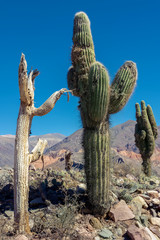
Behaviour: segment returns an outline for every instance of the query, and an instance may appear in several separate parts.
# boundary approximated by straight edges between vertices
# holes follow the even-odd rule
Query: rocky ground
[[[29,195],[29,208],[31,236],[18,235],[14,232],[13,211],[13,169],[9,168],[4,169],[0,169],[0,239],[32,240],[41,239],[45,240],[49,239],[56,240],[99,240],[103,239],[118,240],[156,240],[160,239],[160,180],[155,175],[149,179],[139,173],[132,175],[128,169],[124,171],[118,166],[119,171],[115,169],[112,174],[112,181],[110,194],[111,196],[111,208],[109,213],[105,219],[98,216],[93,216],[87,205],[87,198],[84,171],[73,170],[69,173],[61,170],[59,171],[51,168],[43,170],[30,170],[29,181],[30,188]]]

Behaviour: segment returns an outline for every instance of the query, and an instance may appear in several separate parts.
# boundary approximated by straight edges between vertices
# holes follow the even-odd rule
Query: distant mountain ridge
[[[0,167],[9,166],[13,167],[14,157],[14,149],[15,137],[16,136],[7,134],[8,135],[0,135]],[[64,139],[66,136],[63,135],[58,133],[55,133],[51,134],[47,134],[43,135],[31,136],[29,138],[30,150],[33,149],[37,142],[39,138],[46,139],[48,142],[48,148],[52,146],[58,142]]]
[[[30,150],[37,144],[38,138],[44,138],[48,141],[48,145],[44,153],[46,160],[46,164],[47,166],[55,164],[61,168],[62,164],[64,167],[64,162],[62,162],[66,150],[70,150],[73,154],[73,158],[76,163],[82,163],[83,154],[82,139],[83,129],[80,129],[67,137],[61,134],[48,134],[37,136],[30,136]],[[129,120],[126,122],[115,126],[110,129],[111,135],[111,148],[114,149],[114,152],[121,153],[125,156],[129,156],[137,159],[140,158],[138,153],[140,153],[135,145],[134,132],[136,121]],[[13,135],[11,136],[0,136],[0,167],[7,165],[13,167],[14,145],[14,139]],[[156,150],[159,154],[160,144],[160,127],[157,128],[159,133],[158,138],[156,141]]]

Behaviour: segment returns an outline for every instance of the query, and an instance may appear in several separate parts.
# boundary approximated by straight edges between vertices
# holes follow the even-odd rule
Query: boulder
[[[127,235],[132,239],[130,240],[152,240],[150,236],[145,230],[144,228],[138,228],[135,224],[131,224],[133,225],[130,225],[127,231]]]
[[[120,202],[111,207],[109,214],[110,218],[114,221],[116,222],[118,221],[122,221],[126,220],[133,219],[135,216],[128,206],[124,200],[121,200]]]
[[[152,217],[151,216],[150,221],[152,224],[160,227],[160,218],[158,217]]]

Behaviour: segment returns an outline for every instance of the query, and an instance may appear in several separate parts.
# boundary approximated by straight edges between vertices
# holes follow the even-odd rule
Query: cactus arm
[[[109,77],[107,71],[104,66],[100,63],[99,62],[95,62],[95,63],[91,65],[89,75],[89,83],[87,95],[88,101],[88,106],[87,108],[88,114],[91,120],[95,122],[96,124],[102,122],[103,122],[108,110],[109,100],[110,93],[109,86]]]
[[[158,135],[158,131],[156,122],[154,116],[152,109],[150,105],[148,105],[147,108],[147,112],[149,121],[151,125],[154,137],[156,139]]]
[[[150,122],[149,121],[146,108],[145,103],[144,101],[141,101],[142,116],[142,120],[144,128],[144,129],[146,132],[146,138],[147,148],[146,148],[148,156],[150,157],[153,153],[154,147],[155,147],[155,143],[153,134]]]
[[[33,107],[32,110],[32,115],[35,116],[41,116],[45,115],[51,111],[54,107],[56,103],[60,98],[62,94],[66,92],[68,93],[69,91],[67,89],[63,88],[62,89],[53,93],[42,105],[38,108]]]
[[[29,155],[29,164],[38,160],[43,154],[45,147],[46,149],[47,144],[47,140],[43,139],[38,139],[38,141],[36,145],[33,149]]]
[[[136,64],[130,61],[126,61],[121,67],[117,73],[111,85],[111,92],[109,110],[109,114],[111,114],[119,112],[126,104],[128,100],[132,93],[136,83],[137,77],[137,71]]]
[[[138,125],[141,126],[141,115],[140,106],[137,102],[135,105],[136,109],[136,117]]]

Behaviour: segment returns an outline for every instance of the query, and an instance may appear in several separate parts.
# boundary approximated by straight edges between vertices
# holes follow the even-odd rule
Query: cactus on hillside
[[[79,108],[81,113],[81,117],[84,129],[83,141],[85,164],[85,169],[89,201],[92,207],[93,212],[103,215],[109,210],[109,196],[110,174],[110,145],[109,122],[109,115],[120,111],[126,104],[135,86],[137,78],[137,71],[136,64],[130,61],[125,62],[119,70],[116,75],[110,87],[109,84],[109,76],[105,67],[100,63],[96,61],[93,42],[90,27],[90,22],[87,15],[83,12],[80,12],[75,15],[73,33],[73,44],[71,57],[72,59],[72,65],[69,69],[67,78],[68,80],[68,86],[70,90],[72,90],[74,95],[80,97],[80,103]]]
[[[150,177],[151,175],[151,159],[150,159],[153,153],[155,146],[155,139],[156,139],[158,135],[158,131],[156,123],[151,106],[148,105],[146,108],[145,103],[144,101],[141,101],[141,110],[140,112],[140,107],[138,103],[137,102],[135,106],[136,108],[136,116],[137,122],[135,128],[135,142],[137,147],[138,147],[143,160],[142,167],[143,165],[143,170],[146,175]]]

